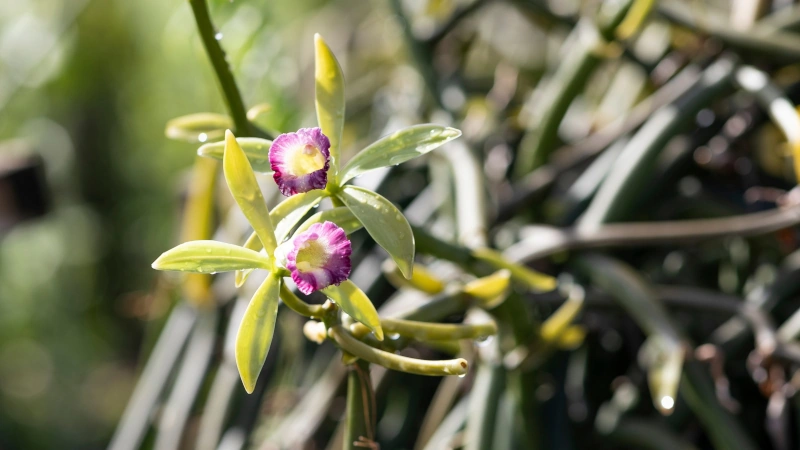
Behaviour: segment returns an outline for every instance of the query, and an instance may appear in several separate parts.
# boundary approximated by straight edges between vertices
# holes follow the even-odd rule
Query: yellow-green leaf
[[[345,109],[345,91],[344,78],[340,65],[325,41],[320,35],[316,33],[315,38],[315,100],[318,123],[323,133],[329,138],[331,146],[330,150],[331,162],[329,176],[329,182],[335,185],[338,172],[341,140],[344,125]]]
[[[259,237],[264,247],[271,256],[277,245],[269,212],[249,161],[247,157],[230,130],[226,130],[226,143],[224,152],[223,165],[224,174],[231,193],[242,211]]]
[[[474,249],[472,253],[475,258],[488,264],[498,269],[505,269],[509,270],[514,281],[523,285],[527,288],[539,292],[549,292],[556,288],[557,282],[555,278],[549,275],[538,272],[523,265],[513,262],[508,261],[503,255],[494,249],[485,248]]]
[[[382,269],[387,280],[398,289],[408,287],[432,295],[438,294],[444,290],[445,286],[444,282],[437,277],[424,266],[420,264],[414,264],[413,273],[411,279],[406,279],[402,274],[394,261],[390,259],[386,259],[383,264]]]
[[[258,377],[266,358],[273,337],[279,302],[279,292],[281,280],[278,276],[270,274],[261,285],[252,298],[245,312],[236,337],[235,352],[235,357],[238,370],[245,389],[249,393],[253,392]]]
[[[221,114],[211,113],[197,113],[175,118],[167,122],[165,130],[165,135],[170,139],[194,143],[200,143],[213,141],[221,139],[224,135],[226,129],[233,127],[232,120],[227,116]]]
[[[340,184],[344,184],[351,179],[363,173],[373,169],[400,164],[429,152],[454,139],[461,136],[461,131],[454,128],[431,124],[423,124],[409,127],[398,131],[382,138],[364,149],[352,158],[341,171]]]
[[[260,252],[263,248],[260,240],[255,232],[253,232],[246,241],[244,245],[245,248],[258,252]],[[243,285],[254,269],[245,269],[236,271],[235,276],[235,287],[239,288]]]
[[[479,300],[483,309],[491,309],[504,302],[510,291],[511,271],[503,269],[496,272],[488,276],[474,280],[466,284],[463,288],[463,292]]]
[[[378,340],[383,341],[383,333],[380,318],[373,304],[363,291],[359,288],[350,280],[346,280],[338,286],[333,285],[321,290],[321,291],[337,304],[349,315],[355,320],[363,324],[372,330]]]
[[[244,269],[252,269],[256,268],[269,269],[271,265],[269,258],[262,254],[236,245],[210,240],[199,240],[184,243],[162,254],[152,265],[153,269],[172,271],[183,271],[201,273],[211,273]]]
[[[314,207],[318,205],[327,194],[324,190],[313,190],[308,192],[294,195],[286,199],[278,205],[269,213],[273,223],[277,223],[275,229],[275,234],[278,242],[282,242],[299,221]]]
[[[265,139],[244,137],[246,138],[236,138],[236,140],[246,155],[253,169],[258,172],[267,173],[272,172],[269,160],[269,150],[273,141]],[[197,151],[198,155],[216,159],[223,160],[226,141],[218,141],[220,142],[207,143],[201,146]]]
[[[415,250],[414,237],[410,226],[404,215],[390,202],[379,194],[360,187],[346,185],[337,195],[364,226],[375,241],[388,252],[406,278],[411,278],[413,271],[413,263]]]
[[[347,207],[338,207],[329,210],[321,211],[313,215],[297,228],[296,234],[306,230],[312,225],[316,223],[322,223],[328,221],[333,222],[344,230],[348,235],[364,227]]]

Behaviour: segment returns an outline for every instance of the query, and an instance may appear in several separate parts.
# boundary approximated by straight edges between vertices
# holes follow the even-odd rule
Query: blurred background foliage
[[[21,161],[43,161],[47,214],[24,222],[0,224],[0,449],[104,448],[126,404],[142,364],[175,300],[169,279],[158,278],[149,263],[178,240],[179,207],[197,145],[166,140],[163,127],[170,118],[199,111],[225,112],[215,77],[199,39],[188,2],[181,0],[18,0],[0,2],[0,167],[10,171]],[[596,11],[599,2],[570,0],[273,0],[209,0],[211,14],[247,105],[267,102],[271,109],[257,121],[273,134],[313,125],[313,33],[324,34],[343,66],[348,81],[345,149],[353,151],[391,130],[441,116],[427,112],[448,109],[482,163],[491,214],[504,224],[491,229],[495,245],[501,249],[538,230],[524,227],[535,222],[569,226],[586,209],[615,156],[556,169],[556,181],[517,202],[530,187],[514,180],[517,148],[526,145],[526,131],[541,123],[557,72],[585,36],[575,30]],[[618,154],[626,133],[614,133],[606,146],[593,141],[690,65],[706,66],[724,50],[733,49],[741,60],[762,66],[790,99],[798,98],[800,47],[758,48],[760,41],[737,42],[736,34],[763,36],[752,24],[763,15],[798,16],[792,1],[719,1],[678,3],[683,10],[658,9],[635,39],[597,51],[598,64],[570,102],[550,150],[564,144]],[[795,184],[787,140],[749,93],[727,86],[724,99],[703,105],[664,147],[651,182],[639,185],[644,196],[628,219],[669,220],[730,215],[766,209]],[[683,431],[681,435],[702,449],[710,445],[701,425],[684,409],[668,419],[657,416],[649,402],[635,399],[649,395],[636,355],[644,337],[632,320],[600,297],[598,308],[587,310],[580,321],[587,331],[585,346],[574,352],[558,352],[536,376],[535,395],[548,448],[589,448],[603,424],[628,411]],[[795,227],[756,238],[730,237],[693,245],[627,249],[615,253],[653,283],[701,287],[739,298],[771,284],[783,259],[798,247]],[[747,372],[747,352],[739,352],[728,361],[731,395],[739,400],[742,424],[761,448],[797,448],[797,411],[772,416],[766,411],[776,389],[752,382],[767,379],[762,371]],[[299,399],[295,390],[322,372],[333,349],[310,351],[302,336],[300,318],[284,313],[279,321],[282,348],[270,386],[290,386],[272,390],[261,408],[262,435]],[[384,448],[410,448],[437,381],[395,373],[391,391],[384,386],[378,437]],[[392,200],[406,204],[430,179],[439,195],[449,199],[452,181],[432,157],[429,174],[418,165],[390,179],[383,189]],[[696,343],[702,343],[728,316],[681,308],[674,316]],[[632,421],[607,448],[629,441],[635,449],[650,429]],[[343,396],[338,395],[317,441],[326,442],[343,410]],[[455,220],[452,201],[441,205],[440,235],[452,236]],[[536,317],[547,317],[559,303],[552,297],[532,298]],[[780,325],[797,307],[796,301],[782,303],[772,316]],[[559,253],[538,266],[555,274],[565,258]],[[0,213],[14,215],[6,197]],[[782,391],[791,400],[796,380]],[[795,430],[782,442],[780,430]]]

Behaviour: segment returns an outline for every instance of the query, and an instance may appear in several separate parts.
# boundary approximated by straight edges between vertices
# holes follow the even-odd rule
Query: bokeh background
[[[163,294],[163,282],[149,266],[159,254],[177,243],[181,199],[198,145],[167,140],[163,132],[168,119],[200,111],[225,112],[216,79],[202,47],[188,3],[183,0],[0,0],[0,170],[4,179],[0,194],[0,449],[104,449],[174,298]],[[425,72],[418,71],[390,2],[381,0],[209,0],[210,10],[246,104],[269,103],[271,110],[259,118],[260,127],[277,133],[313,125],[313,34],[322,33],[342,62],[348,81],[348,121],[344,142],[352,150],[389,130],[416,122],[426,101]],[[484,171],[494,199],[512,197],[509,169],[514,150],[541,100],[537,85],[561,63],[576,17],[598,2],[517,0],[491,2],[465,20],[439,43],[431,59],[442,105],[458,115],[465,134],[485,157]],[[655,197],[664,209],[642,213],[650,218],[696,217],[764,209],[774,189],[790,189],[794,182],[784,138],[750,98],[740,96],[700,112],[675,147],[691,166]],[[560,142],[578,142],[626,113],[696,55],[699,60],[721,52],[724,42],[678,28],[658,16],[629,49],[636,63],[609,54],[571,107],[560,129]],[[665,249],[629,257],[658,282],[682,280],[741,296],[749,283],[771,278],[780,260],[797,246],[793,231],[752,243],[736,238],[694,248]],[[471,0],[409,0],[401,3],[417,37],[430,36]],[[631,324],[590,315],[589,328],[602,351],[636,353],[625,342],[642,340]],[[732,24],[789,7],[791,2],[727,2],[703,2],[708,10]],[[578,171],[561,180],[549,203],[536,206],[535,219],[568,224],[569,209],[578,207],[568,194]],[[749,132],[735,144],[708,141],[741,109]],[[401,200],[426,181],[426,172],[412,168],[408,179],[390,185]],[[798,75],[797,65],[773,64],[778,81],[794,96]],[[10,179],[22,171],[28,186],[21,198]],[[770,188],[752,193],[757,200],[745,206],[744,192],[757,184]],[[500,244],[512,242],[518,227],[496,235]],[[749,15],[736,3],[763,5]],[[556,397],[546,379],[542,399]]]

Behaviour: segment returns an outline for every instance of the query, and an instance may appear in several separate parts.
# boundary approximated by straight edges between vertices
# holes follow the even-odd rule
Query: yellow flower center
[[[317,240],[307,240],[302,246],[297,253],[296,258],[296,267],[301,272],[309,272],[323,267],[328,259],[328,255],[325,246]]]
[[[315,146],[307,143],[305,146],[296,149],[292,152],[292,156],[289,162],[289,170],[291,174],[296,176],[305,175],[314,172],[323,168],[326,160],[325,155]]]

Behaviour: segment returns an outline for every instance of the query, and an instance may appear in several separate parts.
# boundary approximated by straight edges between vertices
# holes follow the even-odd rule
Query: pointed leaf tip
[[[235,347],[235,358],[238,370],[245,390],[249,393],[253,392],[260,372],[266,359],[273,338],[279,302],[279,293],[281,278],[270,274],[255,293],[248,306],[237,333]]]

